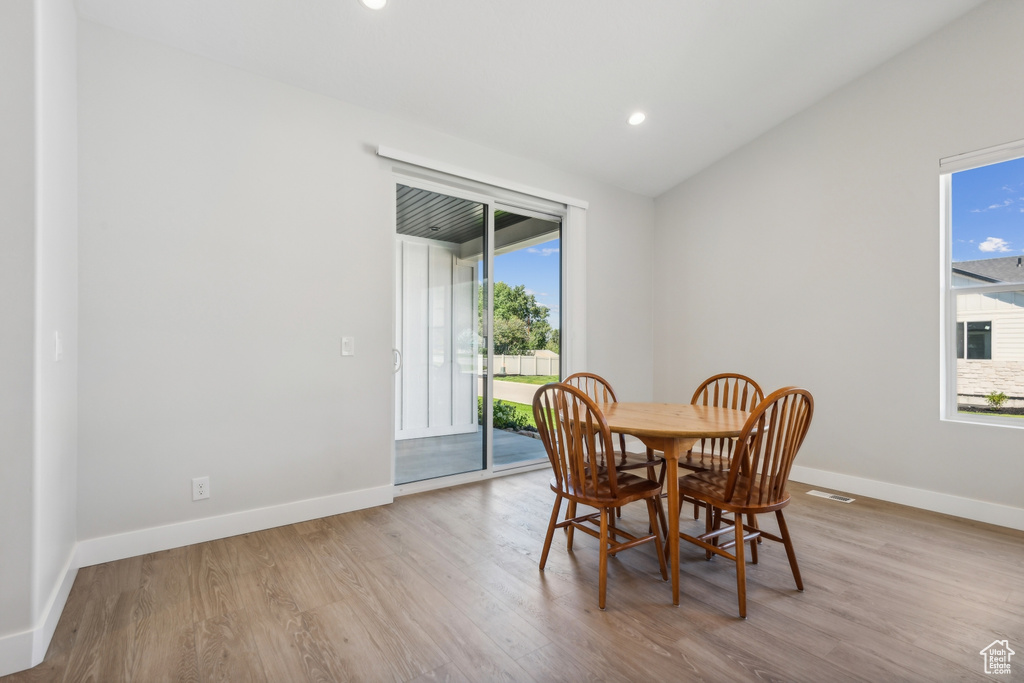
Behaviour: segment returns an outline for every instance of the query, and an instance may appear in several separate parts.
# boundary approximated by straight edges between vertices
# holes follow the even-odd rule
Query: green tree
[[[530,335],[525,322],[517,318],[505,319],[495,318],[494,325],[494,353],[502,355],[519,355],[530,349]]]
[[[555,353],[560,354],[560,329],[554,329],[549,336],[546,348]]]
[[[506,283],[499,281],[494,286],[495,351],[499,352],[499,343],[520,350],[503,352],[513,354],[529,350],[546,348],[552,330],[547,320],[550,308],[538,304],[534,295],[526,291],[525,285],[510,286]],[[479,288],[478,319],[481,323],[484,309],[483,288]],[[525,341],[520,344],[523,328],[525,329]],[[509,321],[520,321],[523,325],[522,329],[518,324]],[[499,320],[508,323],[508,325],[499,325]]]
[[[529,348],[535,350],[547,348],[549,339],[552,332],[550,325],[546,320],[540,320],[535,322],[530,330],[529,343]]]

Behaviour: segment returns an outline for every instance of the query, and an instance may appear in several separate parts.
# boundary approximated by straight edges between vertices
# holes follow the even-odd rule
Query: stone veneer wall
[[[1005,405],[1009,407],[1024,406],[1024,361],[963,360],[957,359],[957,386],[959,403],[969,405],[988,405],[985,396],[994,392],[1002,392],[1010,398]]]

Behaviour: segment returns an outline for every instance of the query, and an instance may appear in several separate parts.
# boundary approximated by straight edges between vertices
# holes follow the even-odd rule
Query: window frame
[[[993,341],[994,325],[992,320],[985,321],[979,320],[958,320],[954,322],[956,329],[956,358],[959,360],[992,360],[991,356],[991,352]],[[986,346],[989,355],[980,357],[969,355],[969,351],[971,347],[970,340],[970,325],[983,324],[987,326],[983,331],[987,333],[988,338]],[[956,290],[959,296],[959,290]]]
[[[940,220],[940,392],[940,419],[950,421],[1024,429],[1024,418],[1019,418],[959,412],[957,397],[957,330],[960,323],[964,323],[964,353],[966,362],[967,346],[966,321],[957,321],[957,296],[972,294],[991,294],[1005,292],[1024,292],[1024,283],[981,283],[973,285],[953,286],[952,249],[952,176],[956,173],[1024,157],[1024,139],[988,148],[944,158],[939,160]],[[995,322],[990,320],[993,347],[995,338]]]

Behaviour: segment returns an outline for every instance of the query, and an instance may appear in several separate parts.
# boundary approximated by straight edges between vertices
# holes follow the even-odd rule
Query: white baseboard
[[[63,610],[77,574],[76,551],[72,549],[61,575],[61,579],[54,586],[49,600],[37,626],[31,630],[0,637],[0,676],[4,676],[33,667],[42,662]]]
[[[83,567],[217,539],[300,522],[386,504],[393,502],[393,487],[388,485],[238,512],[84,540],[78,543],[77,566]]]
[[[920,489],[848,475],[793,465],[790,480],[839,491],[868,497],[1014,529],[1024,530],[1024,509],[1000,504]]]
[[[33,641],[39,628],[0,637],[0,677],[33,667],[39,662],[33,662]]]

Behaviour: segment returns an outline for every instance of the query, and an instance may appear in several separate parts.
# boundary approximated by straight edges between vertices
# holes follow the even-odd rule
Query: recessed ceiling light
[[[359,0],[363,5],[370,9],[378,10],[383,8],[386,4],[387,0]]]
[[[628,123],[635,126],[640,124],[645,120],[646,116],[643,112],[638,111],[632,114],[628,119]]]

